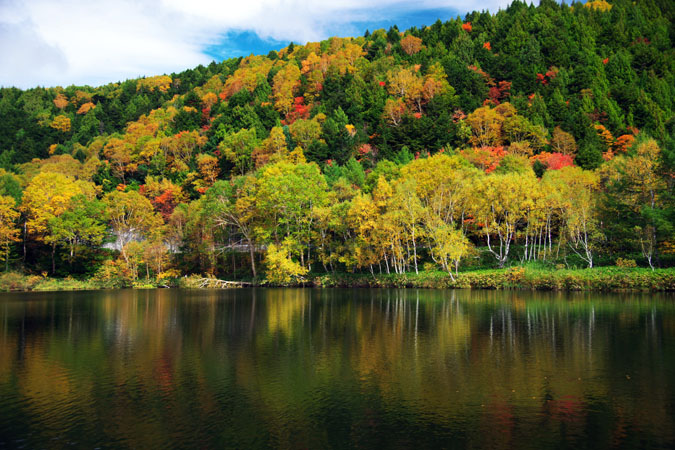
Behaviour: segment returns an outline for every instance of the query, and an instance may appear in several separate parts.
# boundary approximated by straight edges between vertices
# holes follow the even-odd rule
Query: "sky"
[[[267,54],[270,50],[284,48],[290,41],[298,44],[325,39],[332,36],[361,36],[366,30],[387,29],[395,23],[402,31],[412,26],[431,25],[438,19],[444,21],[474,10],[489,10],[493,12],[508,5],[511,0],[335,0],[60,0],[0,0],[0,86],[26,88],[38,86],[100,85],[132,78],[176,72],[228,58],[253,54]]]

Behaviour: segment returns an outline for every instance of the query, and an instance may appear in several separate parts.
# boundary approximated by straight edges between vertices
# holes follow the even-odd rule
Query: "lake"
[[[675,295],[667,294],[546,293],[507,291],[287,289],[183,290],[176,289],[0,294],[0,448],[126,447],[139,448],[535,448],[675,448]]]

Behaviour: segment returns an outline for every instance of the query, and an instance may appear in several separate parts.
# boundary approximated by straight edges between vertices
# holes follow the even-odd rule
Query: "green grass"
[[[393,287],[494,289],[560,290],[571,291],[581,290],[604,291],[633,290],[656,291],[675,291],[675,268],[653,270],[641,268],[628,269],[613,267],[605,267],[590,269],[550,269],[526,266],[516,266],[506,269],[486,269],[461,272],[454,282],[447,273],[436,271],[400,274],[341,274],[317,275],[311,278],[312,285],[324,287]]]
[[[435,288],[548,290],[559,291],[619,291],[626,290],[649,291],[675,291],[675,268],[660,269],[605,267],[590,269],[555,269],[538,264],[529,264],[524,266],[516,266],[504,269],[484,269],[461,272],[454,281],[447,273],[439,271],[422,271],[418,274],[413,273],[397,274],[352,274],[348,273],[328,274],[310,274],[304,286],[330,287]],[[25,275],[14,272],[0,273],[0,291],[55,291],[97,289],[112,287],[94,279],[50,278],[33,275]],[[138,280],[132,287],[139,289],[148,289],[156,287],[154,283]]]
[[[93,280],[81,280],[65,278],[66,279],[44,278],[35,285],[32,290],[37,291],[63,291],[86,290],[102,289],[102,287],[99,283]]]
[[[26,275],[15,272],[6,272],[0,274],[0,292],[15,291],[65,291],[82,290],[99,289],[103,287],[97,281],[90,279],[83,280],[70,278],[50,278],[37,275]]]

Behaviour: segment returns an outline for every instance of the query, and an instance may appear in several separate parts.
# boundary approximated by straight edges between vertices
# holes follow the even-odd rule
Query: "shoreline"
[[[661,269],[624,269],[612,267],[589,269],[538,270],[521,267],[515,267],[506,269],[495,269],[463,272],[454,280],[445,272],[427,272],[399,274],[368,275],[348,276],[342,275],[318,277],[318,287],[362,287],[464,289],[504,290],[552,291],[627,291],[668,292],[675,291],[675,268]]]
[[[355,288],[400,288],[497,290],[618,292],[623,291],[648,292],[675,292],[675,268],[657,269],[605,267],[589,269],[564,269],[546,270],[517,266],[504,269],[490,269],[461,272],[454,280],[446,272],[432,271],[398,274],[353,274],[347,273],[325,274],[311,274],[307,278],[282,286],[264,282],[250,284],[247,279],[243,284],[262,287]],[[0,292],[45,292],[132,288],[137,289],[178,288],[211,289],[235,289],[239,287],[206,287],[198,285],[193,281],[204,277],[193,275],[168,281],[142,280],[114,285],[94,279],[50,278],[12,273],[0,274]]]

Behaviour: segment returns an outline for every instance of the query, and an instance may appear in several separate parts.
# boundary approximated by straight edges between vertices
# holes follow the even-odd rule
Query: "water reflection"
[[[264,289],[260,290],[202,291],[159,290],[0,295],[0,446],[27,446],[236,447],[447,447],[536,448],[567,445],[589,447],[672,447],[675,443],[675,306],[672,296],[530,293],[477,291]]]

